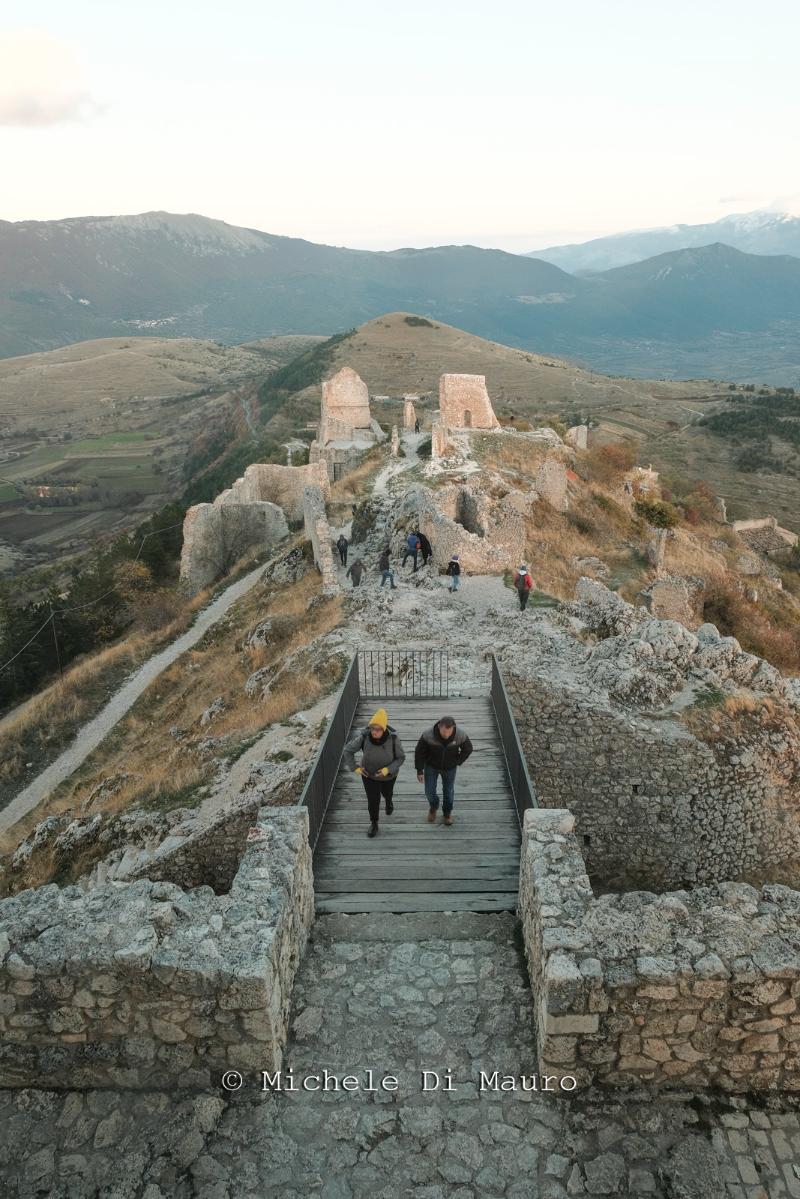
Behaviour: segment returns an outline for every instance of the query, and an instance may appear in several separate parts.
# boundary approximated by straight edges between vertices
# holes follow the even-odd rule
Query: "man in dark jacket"
[[[451,826],[453,822],[452,810],[454,799],[454,787],[457,768],[467,760],[473,751],[472,743],[465,732],[457,728],[454,718],[446,716],[420,737],[415,750],[415,765],[418,781],[424,784],[429,807],[427,821],[434,824],[439,804],[437,791],[438,779],[441,774],[442,780],[442,797],[443,823]]]
[[[426,565],[432,553],[432,548],[429,540],[421,531],[417,533],[423,560],[423,565]]]
[[[381,708],[372,717],[367,727],[360,730],[344,745],[343,760],[346,769],[361,775],[367,798],[370,826],[367,835],[372,838],[377,834],[381,795],[385,798],[386,815],[393,813],[393,791],[399,770],[405,759],[405,753],[395,729],[389,724],[386,711]],[[361,763],[356,765],[355,754],[360,751],[362,755]]]
[[[336,544],[340,556],[341,564],[346,567],[347,561],[349,542],[342,532],[339,537]]]
[[[346,572],[346,577],[351,577],[353,588],[359,587],[361,581],[362,575],[365,569],[364,564],[360,558],[356,558]]]

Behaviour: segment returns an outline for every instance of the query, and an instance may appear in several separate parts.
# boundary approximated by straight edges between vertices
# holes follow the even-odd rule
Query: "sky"
[[[634,228],[714,220],[730,213],[769,208],[800,213],[800,96],[796,68],[800,7],[795,0],[671,0],[671,4],[632,0],[402,0],[280,0],[139,0],[134,7],[101,0],[39,0],[35,6],[10,0],[0,18],[0,219],[17,220],[149,211],[194,212],[270,232],[366,249],[465,243],[523,251]]]

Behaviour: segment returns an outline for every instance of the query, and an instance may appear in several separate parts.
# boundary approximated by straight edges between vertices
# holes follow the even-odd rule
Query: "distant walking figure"
[[[418,419],[416,419],[414,427],[414,431],[417,435],[420,431],[420,423]]]
[[[347,571],[345,576],[352,579],[352,585],[354,589],[359,586],[365,567],[361,559],[357,558],[351,565]]]
[[[419,542],[423,560],[423,565],[426,565],[432,553],[432,549],[431,544],[427,537],[420,531],[417,535]]]
[[[523,563],[515,573],[514,578],[514,585],[517,590],[520,604],[520,610],[525,610],[533,585],[533,581],[526,565]]]
[[[442,797],[443,823],[450,826],[453,822],[452,812],[454,801],[454,788],[457,768],[465,763],[473,751],[473,746],[466,732],[457,728],[455,720],[449,716],[444,716],[433,727],[422,734],[415,749],[415,765],[418,781],[424,784],[429,807],[427,821],[434,824],[439,804],[437,789],[439,775],[442,779]]]
[[[405,759],[405,754],[396,730],[389,725],[386,710],[381,708],[374,715],[367,726],[357,732],[344,748],[343,758],[346,769],[361,775],[367,798],[370,827],[366,836],[373,837],[377,834],[381,795],[385,800],[386,815],[391,815],[393,811],[393,791],[399,770]],[[356,766],[355,755],[361,751],[361,763]]]
[[[418,536],[416,532],[412,532],[407,536],[405,549],[401,565],[403,567],[410,556],[413,560],[413,571],[416,572],[417,568],[417,559],[420,548],[420,544]]]
[[[342,565],[346,567],[347,561],[349,543],[345,535],[341,533],[336,543]]]
[[[382,589],[387,579],[390,583],[391,589],[397,589],[394,577],[394,572],[391,566],[388,548],[382,554],[379,560],[379,569],[381,572],[381,581],[380,585]]]
[[[450,578],[450,584],[448,589],[451,593],[456,591],[460,588],[461,571],[459,555],[454,554],[451,558],[446,569],[446,573]]]

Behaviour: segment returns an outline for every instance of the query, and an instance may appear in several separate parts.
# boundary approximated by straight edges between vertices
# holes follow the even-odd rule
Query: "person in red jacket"
[[[521,564],[514,576],[514,585],[517,590],[520,604],[520,611],[525,610],[533,585],[533,581],[529,571],[525,564]]]

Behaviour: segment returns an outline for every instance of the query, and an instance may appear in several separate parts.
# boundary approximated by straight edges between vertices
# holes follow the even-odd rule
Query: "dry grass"
[[[378,472],[380,468],[384,463],[384,452],[380,447],[376,447],[366,453],[355,469],[344,477],[331,485],[331,498],[333,502],[346,502],[363,496],[368,490],[367,485]]]
[[[210,630],[198,645],[171,664],[148,689],[126,717],[74,777],[57,790],[46,812],[36,812],[37,821],[50,812],[79,807],[102,779],[126,772],[131,778],[92,811],[118,811],[135,804],[154,807],[192,806],[215,772],[211,758],[232,752],[268,727],[311,705],[340,680],[341,664],[337,657],[314,670],[287,672],[264,699],[246,697],[244,686],[248,677],[262,666],[278,667],[294,652],[338,625],[342,618],[342,601],[335,597],[308,609],[308,603],[320,587],[314,575],[299,582],[282,588],[255,588],[230,610],[228,619]],[[267,616],[273,621],[274,635],[267,646],[243,647],[245,632]],[[225,707],[211,723],[201,726],[200,715],[220,696]],[[215,748],[204,752],[200,743],[213,738]],[[177,740],[169,730],[178,727]]]

